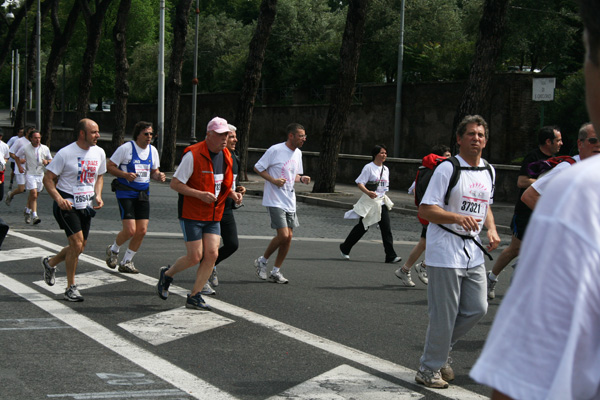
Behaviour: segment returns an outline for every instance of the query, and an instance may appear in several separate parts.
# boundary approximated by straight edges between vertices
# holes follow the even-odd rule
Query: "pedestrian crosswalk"
[[[423,388],[419,391],[415,391],[414,377],[415,371],[346,346],[220,300],[211,298],[210,303],[216,312],[196,312],[179,306],[165,311],[150,313],[117,324],[118,329],[104,327],[72,309],[56,296],[63,293],[66,283],[65,274],[57,275],[55,286],[47,286],[42,279],[32,282],[37,290],[17,282],[0,272],[0,285],[29,300],[65,323],[89,336],[98,342],[170,383],[177,389],[184,391],[194,398],[236,398],[200,378],[173,366],[170,362],[152,353],[152,347],[141,348],[130,341],[131,335],[153,346],[158,346],[206,332],[218,330],[228,325],[249,323],[267,329],[345,360],[354,365],[342,364],[324,373],[319,374],[270,398],[271,400],[292,398],[299,399],[423,399],[429,389]],[[131,279],[144,284],[154,286],[157,279],[142,274],[126,276],[115,273],[107,268],[103,260],[85,255],[80,258],[80,263],[88,262],[99,268],[92,271],[77,273],[77,285],[84,295],[86,289],[119,284]],[[26,239],[42,246],[0,252],[0,264],[11,261],[31,259],[58,249],[57,245],[20,234],[21,239]],[[455,386],[444,392],[449,398],[482,399],[486,397]],[[170,289],[171,296],[185,297],[187,290],[174,285]],[[42,269],[38,260],[33,261],[42,278]],[[169,375],[164,375],[165,368],[169,368]],[[385,380],[381,375],[391,377]],[[172,302],[174,306],[182,303]],[[397,384],[404,380],[404,385]],[[376,375],[367,371],[375,371]]]

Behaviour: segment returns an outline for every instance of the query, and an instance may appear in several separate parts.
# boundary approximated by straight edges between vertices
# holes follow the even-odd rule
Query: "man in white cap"
[[[169,294],[168,290],[174,275],[200,262],[195,282],[186,302],[186,308],[210,311],[211,307],[206,304],[201,295],[201,290],[207,282],[217,258],[220,241],[220,225],[225,205],[225,200],[229,197],[240,204],[242,198],[241,194],[231,190],[233,183],[232,160],[230,152],[226,147],[227,139],[230,130],[226,119],[215,117],[208,123],[206,139],[185,149],[184,154],[170,184],[171,188],[179,193],[178,208],[179,219],[184,236],[187,252],[185,256],[179,257],[172,266],[164,266],[160,268],[156,294],[165,301]]]

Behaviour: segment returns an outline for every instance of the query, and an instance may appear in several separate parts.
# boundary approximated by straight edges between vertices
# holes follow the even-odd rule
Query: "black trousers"
[[[392,261],[397,255],[393,247],[393,237],[391,229],[391,225],[389,215],[389,211],[385,205],[382,205],[381,216],[381,220],[378,222],[381,233],[384,248],[386,257],[384,261],[388,262]],[[353,228],[344,242],[340,246],[340,250],[345,254],[349,254],[352,248],[364,235],[368,229],[365,229],[362,223],[363,218],[360,218],[358,223]]]
[[[9,229],[9,227],[0,217],[0,249]]]
[[[221,235],[223,242],[223,246],[220,247],[218,257],[215,263],[216,266],[222,261],[226,259],[238,250],[239,244],[237,228],[233,212],[226,213],[225,211],[220,222]]]

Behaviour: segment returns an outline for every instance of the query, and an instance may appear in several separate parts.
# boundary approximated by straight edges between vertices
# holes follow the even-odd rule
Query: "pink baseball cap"
[[[228,124],[228,122],[224,119],[219,117],[215,117],[208,123],[207,127],[207,131],[213,131],[219,133],[229,132],[230,130]]]

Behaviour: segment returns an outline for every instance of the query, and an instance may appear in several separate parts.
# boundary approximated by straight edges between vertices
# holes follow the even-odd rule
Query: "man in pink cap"
[[[233,179],[231,154],[226,147],[229,128],[226,119],[215,117],[208,123],[206,139],[185,149],[184,154],[170,184],[171,188],[179,193],[178,208],[178,215],[183,233],[187,251],[186,255],[181,257],[171,266],[160,267],[157,295],[163,300],[167,299],[169,286],[173,281],[174,275],[196,264],[200,263],[193,288],[187,297],[186,308],[211,311],[211,307],[206,304],[200,293],[203,287],[207,282],[217,258],[220,241],[220,221],[223,214],[226,198],[231,197],[237,204],[243,200],[241,194],[231,190]]]

